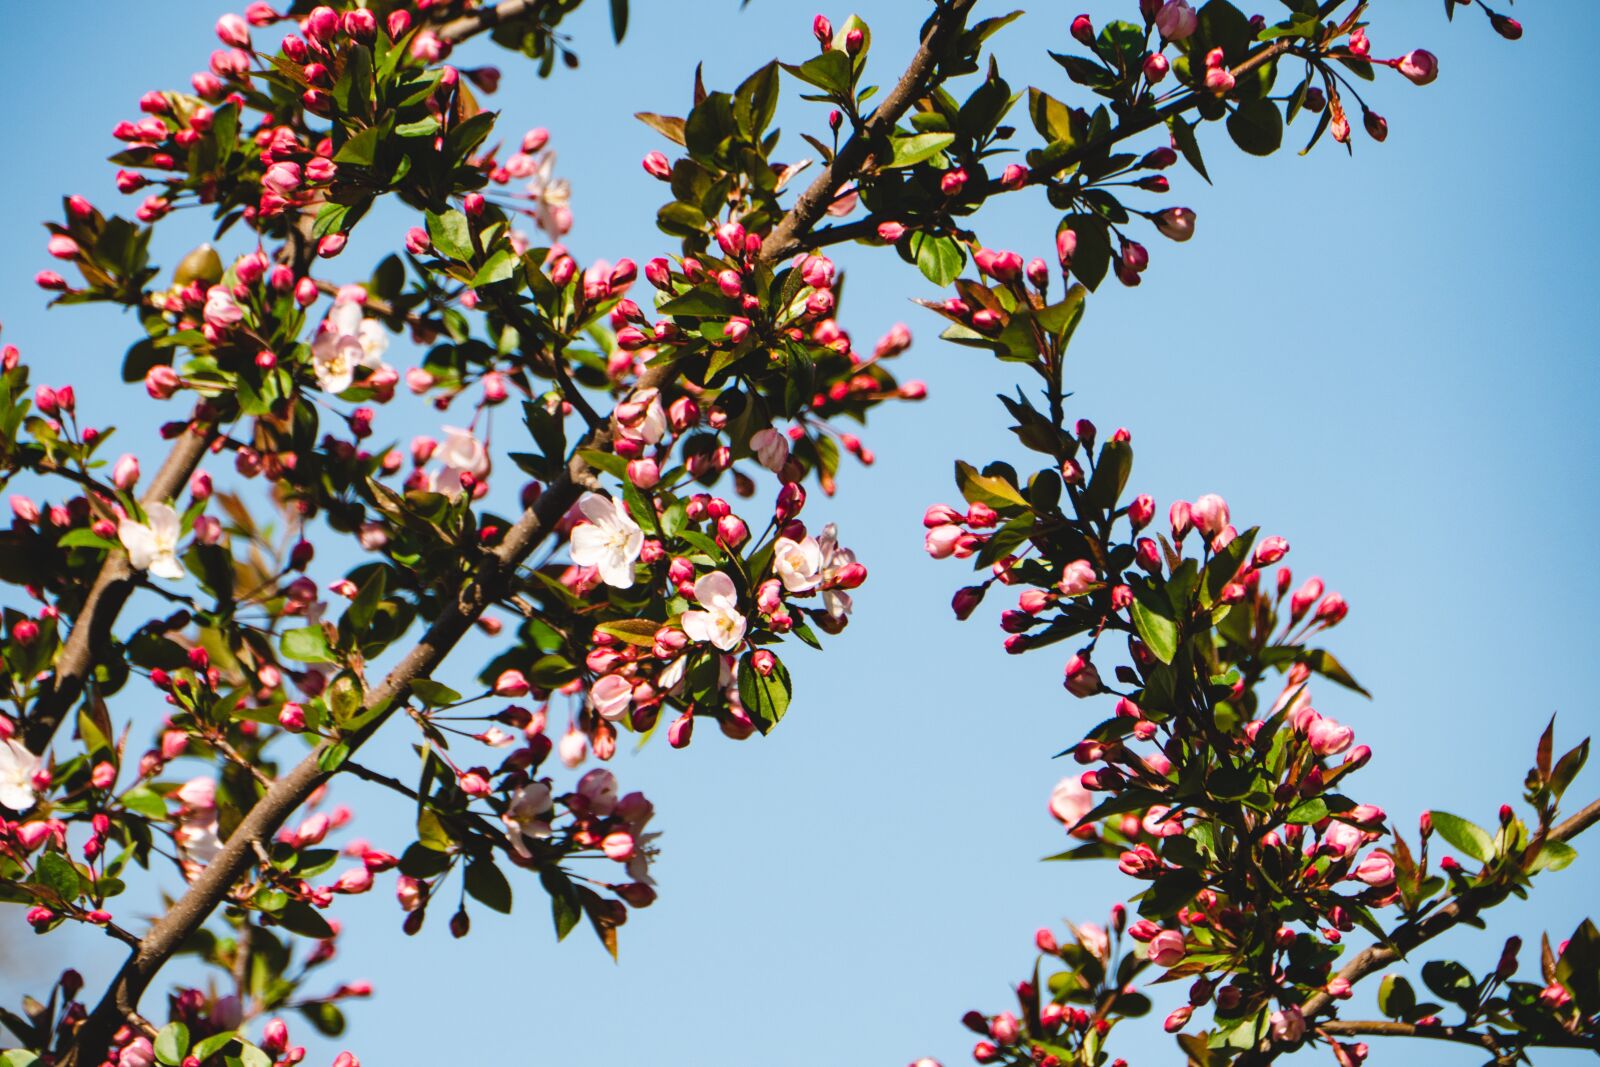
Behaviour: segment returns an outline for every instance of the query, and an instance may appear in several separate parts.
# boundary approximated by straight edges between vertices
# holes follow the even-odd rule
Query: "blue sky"
[[[1591,490],[1599,381],[1590,313],[1600,233],[1583,191],[1595,164],[1593,119],[1573,123],[1558,101],[1580,98],[1595,10],[1531,8],[1524,41],[1503,43],[1472,10],[1449,25],[1433,3],[1379,6],[1373,38],[1378,55],[1429,46],[1443,69],[1430,88],[1384,77],[1372,97],[1391,125],[1387,144],[1258,160],[1237,153],[1219,130],[1205,130],[1212,187],[1179,166],[1169,201],[1198,211],[1198,236],[1182,247],[1151,236],[1152,266],[1137,291],[1110,285],[1092,299],[1068,367],[1076,414],[1133,431],[1136,487],[1162,501],[1220,491],[1240,521],[1289,538],[1296,575],[1320,574],[1353,605],[1330,645],[1377,699],[1323,689],[1318,702],[1377,750],[1359,791],[1407,827],[1429,806],[1486,820],[1518,793],[1538,729],[1558,710],[1564,741],[1595,729],[1593,630],[1600,581],[1579,550],[1600,517]],[[1016,458],[995,393],[1012,387],[1012,372],[971,351],[937,343],[938,325],[906,298],[934,295],[913,268],[848,248],[844,325],[865,339],[904,319],[918,339],[899,372],[929,381],[930,400],[889,411],[864,434],[878,464],[847,470],[837,499],[819,504],[872,570],[850,629],[823,654],[795,653],[796,706],[771,737],[736,744],[706,730],[682,753],[657,745],[614,762],[626,787],[645,789],[660,810],[662,899],[624,928],[620,966],[581,932],[558,947],[537,887],[522,885],[512,918],[478,912],[471,938],[452,943],[440,922],[406,940],[389,890],[338,905],[348,930],[339,976],[372,978],[379,998],[353,1009],[347,1045],[378,1066],[444,1061],[466,1047],[501,1063],[898,1064],[925,1054],[967,1063],[963,1010],[998,1010],[1032,963],[1031,931],[1064,918],[1096,922],[1130,885],[1111,869],[1037,863],[1061,842],[1044,800],[1066,768],[1049,759],[1102,714],[1062,694],[1056,658],[1003,656],[992,612],[957,625],[947,602],[966,572],[921,555],[919,515],[928,503],[952,499],[951,461]],[[0,222],[0,321],[43,381],[76,383],[82,410],[142,443],[167,412],[116,376],[138,324],[107,309],[45,311],[31,276],[47,264],[40,219],[57,216],[65,192],[113,205],[110,129],[147,89],[183,85],[213,47],[214,2],[167,0],[83,8],[71,20],[19,19],[0,40],[10,99],[0,118],[7,154]],[[673,248],[651,223],[663,192],[637,165],[661,140],[630,114],[685,111],[695,62],[704,58],[708,85],[729,87],[771,56],[809,56],[811,9],[773,0],[636,3],[628,40],[612,48],[601,4],[570,21],[584,67],[542,83],[497,49],[472,50],[507,73],[497,98],[507,138],[544,124],[574,186],[578,257],[649,259]],[[1077,99],[1044,48],[1066,49],[1069,7],[1038,3],[994,41],[1009,79]],[[1583,913],[1600,868],[1589,847],[1571,869],[1544,879],[1536,904],[1502,908],[1491,930],[1566,937]],[[12,921],[0,963],[0,997],[14,1003],[30,973],[72,962],[99,976],[116,962],[98,938],[33,939]],[[874,28],[874,80],[889,81],[911,51],[924,3],[872,0],[856,8]],[[1055,217],[1041,201],[1012,196],[985,216],[988,243],[1046,256]],[[357,830],[382,845],[403,845],[406,810],[377,798]],[[1115,1049],[1137,1062],[1170,1062],[1175,1050],[1160,1032],[1126,1033]],[[778,116],[796,156],[807,152],[793,133],[824,128],[817,108],[789,102]],[[337,263],[359,281],[383,245],[369,235]],[[1428,1048],[1431,1063],[1476,1063],[1471,1051]],[[168,266],[196,239],[197,230],[156,249]],[[1498,938],[1462,958],[1479,971],[1498,954]],[[1135,10],[1129,1],[1086,6],[1097,21]],[[406,768],[403,731],[378,746]],[[378,217],[395,238],[409,222],[399,212]],[[1593,772],[1579,779],[1575,801],[1596,790]],[[341,1046],[310,1041],[317,1064]],[[451,665],[464,678],[481,643]],[[122,706],[145,726],[158,712]]]

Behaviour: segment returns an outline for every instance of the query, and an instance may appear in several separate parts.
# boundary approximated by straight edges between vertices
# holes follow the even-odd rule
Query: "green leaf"
[[[581,903],[576,888],[567,876],[558,870],[547,868],[540,871],[540,880],[551,897],[552,915],[558,939],[563,940],[577,924],[581,916]]]
[[[935,236],[919,231],[912,234],[909,239],[909,247],[917,267],[929,281],[941,288],[947,287],[959,277],[966,260],[965,254],[959,242],[949,236]]]
[[[242,1067],[273,1067],[273,1058],[263,1050],[251,1044],[244,1043],[239,1057]]]
[[[160,1063],[169,1067],[181,1067],[184,1058],[188,1053],[190,1045],[189,1031],[183,1022],[170,1022],[158,1032],[154,1042],[154,1053]]]
[[[495,252],[476,273],[471,283],[472,287],[477,288],[509,280],[514,277],[520,258],[514,250],[509,247],[504,247]]]
[[[655,633],[661,628],[661,624],[650,619],[623,619],[601,623],[595,627],[596,632],[601,632],[638,647],[652,647]]]
[[[628,0],[610,0],[610,13],[612,29],[615,42],[620,43],[624,38],[628,27],[629,7]]]
[[[64,902],[71,903],[78,897],[81,885],[80,875],[73,863],[60,853],[52,851],[42,852],[36,863],[34,881],[50,890]]]
[[[1422,969],[1423,981],[1433,993],[1452,1003],[1464,1006],[1476,997],[1476,983],[1470,972],[1460,962],[1436,960],[1425,964]]]
[[[347,140],[333,158],[336,163],[372,166],[375,162],[381,130],[375,125],[362,130]]]
[[[1300,803],[1290,810],[1285,819],[1286,823],[1294,825],[1309,825],[1314,824],[1329,816],[1330,810],[1325,800],[1320,797],[1314,797]]]
[[[1324,650],[1312,650],[1300,659],[1314,671],[1345,687],[1357,692],[1370,699],[1371,694],[1358,683],[1332,654]]]
[[[1194,125],[1185,121],[1181,116],[1173,116],[1169,123],[1169,127],[1178,149],[1188,163],[1209,184],[1210,180],[1205,167],[1199,144],[1194,132]]]
[[[849,94],[852,71],[851,59],[845,51],[831,49],[798,66],[785,64],[784,69],[801,80],[820,89],[833,96],[845,96]]]
[[[1577,850],[1565,842],[1549,840],[1543,843],[1539,851],[1527,868],[1529,875],[1544,871],[1559,871],[1570,865],[1577,857]]]
[[[1395,1019],[1405,1019],[1416,1005],[1415,993],[1411,985],[1404,977],[1390,974],[1383,977],[1380,983],[1378,995],[1378,1006],[1385,1016]]]
[[[931,132],[907,136],[891,138],[892,157],[887,165],[888,169],[908,167],[924,162],[939,154],[954,141],[956,134]]]
[[[228,1031],[223,1033],[212,1035],[195,1043],[190,1053],[203,1062],[236,1040],[242,1041],[236,1031]]]
[[[280,636],[280,651],[286,658],[305,663],[325,663],[338,662],[329,645],[327,635],[319,624],[286,631]]]
[[[1133,461],[1131,442],[1109,439],[1102,447],[1094,472],[1084,496],[1084,501],[1088,506],[1101,511],[1110,511],[1114,509],[1128,481]]]
[[[1588,1016],[1600,1010],[1600,931],[1591,919],[1585,919],[1569,940],[1557,964],[1556,976],[1572,993],[1582,1012]]]
[[[1434,830],[1449,843],[1476,860],[1486,863],[1490,861],[1494,854],[1493,838],[1484,829],[1463,818],[1443,811],[1432,811],[1431,817]]]
[[[346,1023],[343,1013],[336,1005],[325,1002],[314,1002],[301,1005],[300,1010],[322,1036],[337,1037],[345,1031]]]
[[[1179,644],[1179,629],[1169,597],[1142,580],[1133,585],[1134,599],[1131,609],[1133,621],[1141,638],[1152,653],[1163,663],[1171,663]]]
[[[1274,102],[1265,98],[1243,101],[1226,121],[1227,130],[1234,141],[1243,151],[1253,155],[1262,156],[1270,155],[1281,146],[1283,135],[1282,115]]]
[[[462,695],[449,687],[431,679],[421,678],[410,683],[411,693],[429,707],[440,707],[457,703],[463,699]]]
[[[279,912],[279,922],[286,929],[293,933],[319,940],[326,940],[335,936],[332,928],[318,910],[303,901],[292,901]]]
[[[468,262],[474,256],[468,221],[462,212],[453,209],[440,214],[429,211],[426,216],[427,228],[433,247],[443,256],[461,262]]]
[[[682,147],[686,144],[684,119],[661,115],[649,112],[638,112],[633,116]]]
[[[532,685],[541,689],[552,690],[571,681],[579,675],[578,668],[564,657],[556,654],[547,654],[535,661],[528,673],[528,679]]]
[[[318,753],[318,767],[326,773],[333,773],[343,764],[350,754],[350,746],[341,740],[321,749]]]
[[[90,547],[99,549],[110,550],[118,547],[118,543],[105,538],[101,537],[88,528],[77,528],[67,532],[57,542],[60,547]]]
[[[512,889],[504,874],[493,860],[475,857],[469,860],[465,868],[464,881],[466,892],[490,908],[504,914],[510,914],[512,907]]]
[[[784,716],[792,696],[792,685],[788,671],[781,661],[776,661],[769,675],[763,676],[752,665],[752,656],[747,655],[740,660],[738,667],[738,683],[741,702],[760,731],[765,735]]]
[[[1028,502],[1011,483],[1000,477],[982,474],[966,462],[958,460],[955,465],[957,484],[964,498],[970,503],[982,503],[995,508],[1029,507]]]

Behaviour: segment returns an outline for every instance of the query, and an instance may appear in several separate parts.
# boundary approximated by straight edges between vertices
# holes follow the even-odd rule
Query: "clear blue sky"
[[[1171,200],[1198,210],[1198,236],[1182,247],[1151,237],[1152,266],[1138,291],[1110,285],[1092,300],[1070,364],[1077,414],[1134,432],[1135,486],[1162,501],[1220,491],[1237,519],[1289,537],[1296,574],[1319,573],[1353,605],[1331,646],[1377,697],[1372,704],[1326,688],[1317,702],[1377,750],[1360,791],[1407,827],[1430,805],[1485,819],[1518,793],[1538,729],[1558,710],[1565,740],[1596,728],[1593,637],[1600,582],[1581,549],[1600,519],[1593,492],[1597,387],[1592,313],[1598,217],[1585,197],[1596,162],[1594,121],[1556,102],[1581,98],[1598,11],[1583,5],[1534,5],[1523,42],[1504,43],[1469,9],[1447,26],[1436,3],[1377,5],[1376,53],[1431,47],[1443,73],[1425,90],[1385,77],[1373,97],[1391,124],[1388,144],[1252,160],[1207,130],[1212,188],[1179,166]],[[962,1011],[1006,1007],[1008,985],[1031,967],[1031,930],[1064,917],[1094,921],[1131,886],[1111,868],[1037,863],[1061,842],[1044,800],[1066,767],[1049,759],[1097,715],[1062,692],[1052,656],[1004,657],[992,615],[958,626],[946,605],[965,572],[921,555],[920,512],[952,496],[951,461],[1014,455],[994,393],[1011,387],[1008,373],[981,355],[936,343],[937,325],[905,298],[931,294],[918,274],[890,257],[847,251],[846,326],[869,339],[903,318],[918,338],[901,371],[929,380],[931,399],[887,413],[865,436],[878,465],[849,471],[829,511],[872,571],[850,630],[823,655],[795,654],[796,706],[773,736],[738,744],[702,730],[690,750],[619,755],[613,769],[659,805],[661,900],[626,926],[618,966],[582,931],[557,946],[542,893],[520,883],[514,917],[477,913],[471,938],[450,942],[440,914],[421,937],[403,940],[390,889],[337,905],[348,929],[340,977],[371,977],[379,999],[353,1008],[348,1043],[371,1066],[448,1062],[465,1046],[494,1063],[645,1063],[721,1067],[904,1063],[921,1054],[969,1063]],[[113,206],[110,129],[147,89],[183,85],[212,48],[213,0],[82,4],[59,18],[16,19],[0,40],[10,99],[0,118],[7,159],[0,211],[0,321],[43,381],[77,383],[81,409],[143,443],[166,411],[116,376],[138,324],[107,309],[45,311],[31,275],[48,264],[39,219],[57,217],[64,192]],[[809,55],[811,9],[778,0],[637,1],[627,42],[612,49],[601,3],[572,21],[584,68],[541,83],[498,49],[474,48],[507,70],[498,98],[508,136],[545,124],[575,189],[573,247],[581,258],[648,258],[673,247],[651,224],[663,191],[637,164],[661,140],[628,116],[638,109],[683,113],[698,58],[710,85],[728,87],[767,58]],[[1077,99],[1043,48],[1066,48],[1069,6],[1041,2],[995,40],[1009,79]],[[1600,865],[1591,842],[1575,866],[1544,881],[1535,905],[1503,908],[1494,931],[1566,937],[1593,898]],[[32,939],[13,915],[0,959],[0,998],[14,1004],[26,973],[74,962],[101,976],[116,960],[97,938]],[[880,83],[899,71],[927,5],[909,0],[866,0]],[[1047,255],[1055,216],[1040,202],[1013,197],[988,215],[989,243]],[[380,802],[356,829],[384,846],[404,845],[405,810]],[[1135,1062],[1173,1062],[1171,1039],[1147,1030],[1114,1043]],[[779,120],[799,156],[798,129],[822,130],[821,114],[786,106]],[[359,281],[379,252],[370,237],[336,264]],[[1474,1052],[1428,1047],[1428,1063],[1476,1063]],[[1498,954],[1498,941],[1465,958],[1479,972]],[[169,267],[188,245],[174,237],[157,255]],[[1097,22],[1135,5],[1090,3]],[[405,762],[403,730],[380,745]],[[159,709],[121,706],[147,727]],[[312,1042],[314,1065],[339,1046]],[[1377,1064],[1421,1052],[1389,1047]]]

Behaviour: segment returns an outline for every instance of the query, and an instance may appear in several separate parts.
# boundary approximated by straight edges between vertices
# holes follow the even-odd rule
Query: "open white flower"
[[[14,739],[6,739],[0,746],[0,805],[20,813],[32,807],[35,801],[35,792],[32,779],[40,766],[40,758]]]
[[[341,393],[352,385],[356,368],[361,365],[365,354],[359,340],[353,336],[322,333],[317,336],[312,345],[313,370],[319,386],[323,391],[334,394]]]
[[[737,593],[731,578],[723,572],[713,571],[696,580],[694,590],[696,599],[706,610],[684,612],[681,618],[681,627],[692,640],[707,642],[724,651],[729,651],[738,646],[746,631],[746,618],[737,608]]]
[[[467,473],[480,480],[490,471],[490,461],[487,449],[469,430],[453,427],[444,427],[445,439],[436,451],[434,456],[443,462],[445,468],[436,481],[438,491],[452,497],[461,491],[461,476]]]
[[[836,524],[830,523],[824,527],[822,535],[817,541],[822,560],[822,582],[830,582],[847,566],[856,562],[854,551],[839,547]],[[824,589],[823,596],[826,609],[833,618],[841,618],[850,614],[853,606],[849,594],[839,589]]]
[[[361,305],[352,302],[337,303],[312,344],[313,370],[320,388],[327,392],[337,394],[351,387],[358,366],[376,370],[383,366],[381,357],[388,345],[388,335],[379,322],[363,318]]]
[[[821,549],[814,538],[808,536],[798,542],[786,537],[780,537],[774,542],[773,559],[774,572],[789,592],[795,593],[809,592],[821,584],[823,561]]]
[[[524,858],[532,857],[524,838],[546,839],[553,835],[549,819],[552,802],[552,791],[547,784],[536,781],[520,788],[512,796],[506,811],[501,817],[510,844]]]
[[[147,523],[139,523],[125,517],[119,522],[118,536],[128,555],[131,565],[138,570],[144,570],[158,577],[175,580],[183,577],[185,572],[176,555],[177,545],[181,532],[181,518],[172,506],[162,503],[153,503],[145,506]]]
[[[642,530],[630,517],[622,501],[614,500],[593,492],[587,492],[579,498],[578,507],[588,521],[573,528],[570,541],[570,557],[578,566],[595,566],[605,584],[618,588],[630,588],[634,583],[634,564],[641,552],[644,539]]]

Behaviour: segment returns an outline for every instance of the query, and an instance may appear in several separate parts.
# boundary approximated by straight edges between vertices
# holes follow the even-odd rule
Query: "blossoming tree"
[[[964,505],[926,513],[928,552],[973,560],[983,577],[954,600],[963,618],[998,584],[1021,594],[1000,620],[1013,653],[1070,641],[1065,686],[1075,697],[1116,699],[1115,711],[1073,749],[1089,769],[1050,798],[1075,842],[1065,858],[1109,858],[1148,887],[1107,925],[1038,934],[1040,958],[1013,1011],[969,1016],[980,1062],[1108,1064],[1113,1026],[1150,1010],[1135,980],[1191,978],[1190,1003],[1165,1021],[1194,1063],[1259,1063],[1315,1043],[1354,1063],[1367,1033],[1468,1041],[1507,1063],[1538,1046],[1597,1047],[1600,935],[1591,924],[1540,954],[1538,981],[1519,980],[1515,945],[1483,976],[1447,960],[1421,968],[1433,1004],[1397,975],[1383,979],[1382,1022],[1339,1017],[1352,985],[1565,864],[1600,807],[1558,815],[1587,744],[1557,758],[1547,729],[1527,781],[1527,818],[1506,806],[1493,830],[1437,811],[1409,842],[1345,782],[1367,759],[1349,728],[1312,710],[1311,681],[1360,688],[1318,640],[1348,609],[1316,580],[1293,586],[1284,539],[1236,529],[1221,496],[1172,504],[1161,534],[1149,496],[1128,496],[1132,437],[1069,415],[1064,356],[1087,297],[1110,274],[1133,286],[1150,263],[1141,228],[1186,241],[1195,213],[1147,206],[1180,158],[1200,175],[1213,122],[1248,154],[1272,153],[1295,121],[1348,148],[1355,105],[1370,138],[1388,133],[1355,85],[1383,74],[1427,85],[1438,73],[1431,53],[1374,56],[1362,4],[1287,0],[1277,22],[1212,1],[1130,2],[1126,21],[1071,20],[1056,58],[1086,104],[1010,86],[988,48],[1015,14],[979,12],[977,0],[935,0],[910,65],[879,89],[867,84],[872,37],[862,20],[815,18],[811,51],[639,117],[669,142],[642,162],[671,192],[641,286],[634,259],[578,265],[560,243],[573,218],[542,129],[503,150],[480,98],[496,89],[498,70],[450,66],[452,49],[482,35],[551,73],[575,61],[559,25],[579,0],[388,0],[320,6],[298,0],[285,12],[261,1],[216,22],[221,46],[185,90],[150,91],[117,129],[116,186],[138,202],[129,219],[69,195],[46,248],[69,272],[37,276],[58,304],[115,303],[140,321],[122,376],[174,407],[165,457],[146,479],[136,450],[115,458],[70,385],[39,383],[9,346],[0,379],[0,473],[12,490],[0,574],[12,587],[0,677],[0,893],[40,935],[74,923],[102,928],[128,955],[107,989],[86,991],[76,970],[39,977],[39,996],[0,1016],[17,1043],[2,1064],[291,1065],[307,1056],[280,1012],[291,1005],[326,1035],[342,1030],[341,1001],[370,991],[351,981],[330,997],[301,994],[333,957],[339,897],[391,883],[411,933],[440,905],[455,936],[467,935],[471,909],[545,896],[560,936],[586,921],[611,952],[630,911],[652,903],[653,806],[603,767],[627,732],[687,748],[697,724],[739,739],[774,729],[795,696],[782,648],[841,635],[866,572],[824,514],[844,457],[873,458],[846,423],[925,392],[889,370],[911,341],[904,326],[863,347],[841,325],[839,273],[822,249],[847,242],[892,251],[955,295],[928,307],[949,322],[944,335],[1039,376],[1003,401],[1038,469],[958,466]],[[983,246],[972,218],[990,197],[1037,192],[1055,264]],[[348,774],[388,789],[415,815],[415,836],[381,846],[347,837],[337,781]],[[384,198],[414,214],[396,253],[358,270],[342,257],[350,234]],[[154,233],[183,205],[215,218],[215,239],[166,272],[149,261]],[[403,386],[457,422],[402,446],[381,413]],[[786,78],[824,109],[801,157],[771,127]],[[176,988],[157,1011],[146,994],[178,952],[195,953],[221,983]],[[133,878],[178,889],[148,926],[119,909]],[[416,762],[375,766],[363,748],[379,730],[414,731]],[[313,544],[346,538],[366,560],[339,576],[319,569]],[[497,641],[493,657],[464,669],[445,660],[474,626]],[[384,360],[399,331],[426,350],[404,373]],[[1374,942],[1345,960],[1340,942],[1359,925]],[[1464,4],[1515,39],[1516,21]],[[603,878],[577,873],[585,856],[611,862]],[[1466,857],[1429,859],[1434,834]],[[1032,136],[1007,123],[1023,98]]]

